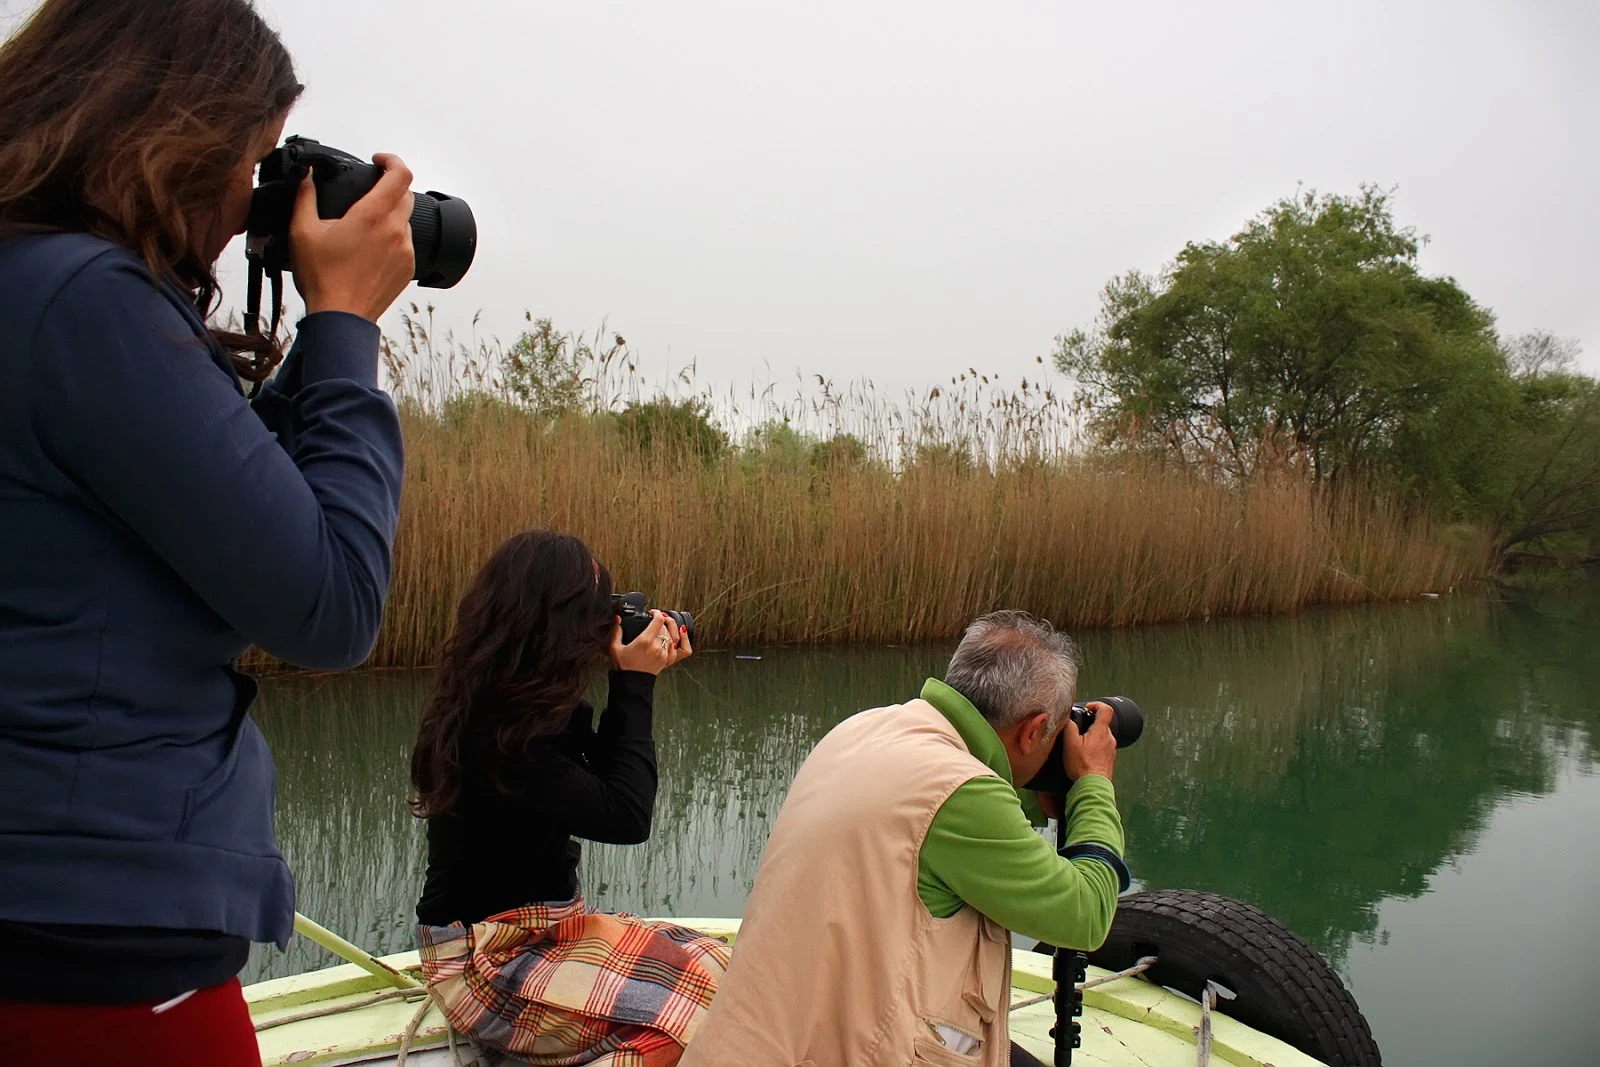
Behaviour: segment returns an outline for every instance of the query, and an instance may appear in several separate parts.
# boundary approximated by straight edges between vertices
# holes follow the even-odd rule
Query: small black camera
[[[319,216],[324,219],[340,218],[376,185],[383,173],[382,168],[311,139],[293,136],[261,162],[247,227],[250,254],[268,271],[282,271],[290,268],[289,230],[299,185],[309,172],[314,182]],[[414,277],[421,287],[451,288],[463,278],[474,259],[477,237],[475,218],[465,201],[438,192],[414,193],[411,227],[416,267]]]
[[[1139,740],[1144,728],[1142,711],[1136,702],[1124,696],[1094,698],[1086,703],[1103,703],[1112,706],[1111,732],[1119,749],[1130,746]],[[1063,795],[1071,788],[1072,780],[1067,777],[1063,757],[1066,730],[1063,729],[1041,769],[1023,788],[1039,792]],[[1074,704],[1069,713],[1070,727],[1075,726],[1081,734],[1086,734],[1098,717],[1096,711],[1081,704]]]
[[[621,619],[622,639],[625,644],[634,641],[652,622],[652,613],[645,594],[639,591],[620,594],[613,594],[611,601],[613,614]],[[691,647],[693,643],[693,614],[688,611],[661,609],[663,613],[676,622],[689,639]]]

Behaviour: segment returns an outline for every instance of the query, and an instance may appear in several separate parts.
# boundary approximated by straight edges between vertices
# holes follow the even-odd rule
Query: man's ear
[[[1050,715],[1046,712],[1038,712],[1025,718],[1020,725],[1018,733],[1018,748],[1023,755],[1031,756],[1036,751],[1042,748],[1048,748],[1053,740],[1050,729]]]

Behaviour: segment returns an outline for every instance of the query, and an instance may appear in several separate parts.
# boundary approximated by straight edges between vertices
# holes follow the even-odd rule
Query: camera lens
[[[1139,740],[1144,728],[1144,719],[1139,705],[1131,699],[1123,696],[1100,698],[1105,703],[1109,704],[1116,710],[1111,725],[1119,749],[1132,745]]]
[[[415,261],[415,278],[420,286],[436,288],[451,288],[460,281],[472,264],[475,254],[477,234],[475,220],[466,202],[435,191],[415,193],[411,224]]]

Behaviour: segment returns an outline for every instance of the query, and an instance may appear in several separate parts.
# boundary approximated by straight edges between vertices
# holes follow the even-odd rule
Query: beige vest
[[[919,851],[935,812],[960,784],[993,771],[969,753],[956,729],[929,702],[919,701],[859,713],[831,731],[808,757],[795,779],[768,841],[727,974],[680,1067],[870,1067],[924,1064],[940,1067],[1003,1067],[1008,1063],[1009,933],[969,907],[946,919],[935,919],[918,897],[917,883]],[[959,1055],[938,1038],[937,1023],[982,1040],[975,1054]]]

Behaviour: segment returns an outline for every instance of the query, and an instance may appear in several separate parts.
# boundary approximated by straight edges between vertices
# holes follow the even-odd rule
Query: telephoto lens
[[[383,173],[381,168],[342,151],[296,135],[261,162],[247,227],[250,255],[271,272],[290,269],[289,229],[299,184],[309,172],[315,185],[319,218],[340,218],[376,185]],[[410,221],[415,259],[414,279],[423,287],[451,288],[465,276],[475,257],[477,234],[474,216],[464,200],[433,191],[415,194]]]
[[[1039,771],[1023,788],[1039,792],[1063,795],[1071,788],[1072,780],[1067,776],[1063,759],[1066,731],[1075,728],[1081,734],[1086,734],[1097,718],[1096,711],[1085,706],[1089,703],[1109,704],[1113,708],[1110,728],[1119,749],[1137,743],[1145,727],[1142,711],[1136,702],[1125,696],[1094,698],[1082,704],[1074,704],[1069,713],[1069,722],[1058,736],[1056,743]]]

